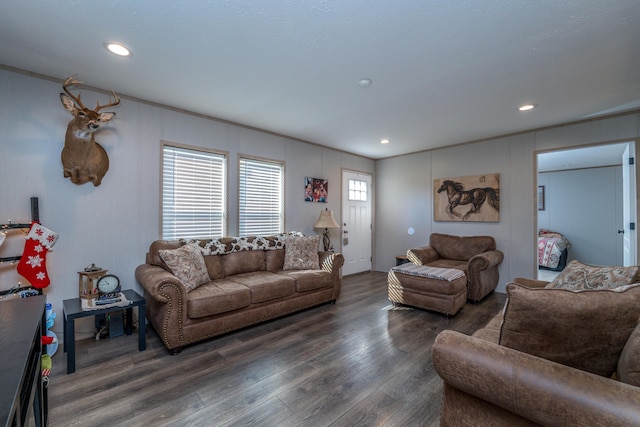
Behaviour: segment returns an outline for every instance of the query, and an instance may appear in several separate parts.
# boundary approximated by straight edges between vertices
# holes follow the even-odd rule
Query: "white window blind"
[[[226,156],[217,153],[164,145],[163,150],[162,195],[162,238],[170,240],[182,238],[212,238],[225,236],[226,176]]]
[[[246,158],[240,158],[239,169],[239,232],[240,236],[277,234],[283,232],[284,216],[283,190],[284,184],[284,168],[282,163]]]

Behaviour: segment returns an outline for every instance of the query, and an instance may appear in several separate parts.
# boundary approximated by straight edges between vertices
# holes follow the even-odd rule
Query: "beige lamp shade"
[[[320,212],[320,215],[313,228],[319,228],[323,229],[323,242],[324,250],[328,252],[331,247],[329,229],[330,228],[340,228],[339,224],[336,221],[333,216],[333,211],[326,209]]]
[[[339,228],[340,226],[336,221],[333,216],[333,211],[325,209],[325,210],[320,212],[320,216],[314,226],[314,228]]]

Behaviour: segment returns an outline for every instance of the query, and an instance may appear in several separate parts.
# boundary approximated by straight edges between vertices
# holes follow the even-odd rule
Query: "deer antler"
[[[76,96],[71,93],[67,87],[78,84],[82,84],[82,82],[76,79],[76,74],[67,78],[63,84],[63,90],[77,103],[80,108],[87,109],[84,105],[81,100],[81,93]],[[97,112],[104,108],[118,105],[120,102],[120,98],[113,90],[109,96],[110,103],[104,105],[100,105],[97,101],[95,110],[93,111]],[[111,96],[113,96],[113,102],[111,102]]]
[[[97,112],[104,108],[105,108],[118,105],[120,103],[120,99],[118,95],[117,95],[113,90],[109,96],[109,100],[111,101],[111,95],[113,95],[114,101],[104,105],[100,105],[98,101],[96,104],[96,107],[94,111]]]
[[[75,79],[76,75],[71,75],[73,76],[68,77],[63,84],[63,90],[77,103],[80,108],[87,109],[84,105],[81,100],[81,93],[76,96],[71,93],[68,89],[68,86],[71,86],[77,84],[81,84],[82,82]]]

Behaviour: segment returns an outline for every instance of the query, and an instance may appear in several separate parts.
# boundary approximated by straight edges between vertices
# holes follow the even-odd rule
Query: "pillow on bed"
[[[583,264],[576,260],[572,260],[558,276],[545,287],[549,289],[584,290],[592,290],[613,289],[633,283],[638,272],[638,266],[623,267],[619,266],[609,266],[600,267]]]
[[[541,237],[545,237],[552,238],[550,237],[564,238],[564,236],[560,233],[555,232],[550,230],[544,229],[540,229],[538,233],[538,236]]]

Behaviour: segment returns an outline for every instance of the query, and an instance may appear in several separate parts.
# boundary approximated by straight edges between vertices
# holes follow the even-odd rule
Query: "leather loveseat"
[[[487,325],[470,336],[451,330],[442,331],[437,337],[432,352],[433,366],[444,382],[440,422],[442,426],[640,426],[640,324],[638,320],[640,304],[640,286],[635,275],[628,285],[613,289],[601,290],[582,289],[578,292],[560,288],[544,289],[548,282],[518,278],[507,285],[508,298],[504,311],[493,318]]]
[[[215,239],[188,241],[173,241],[157,240],[152,243],[146,257],[146,263],[136,268],[136,279],[144,290],[147,318],[171,354],[178,354],[186,345],[254,324],[328,302],[335,302],[340,293],[341,285],[340,269],[345,259],[340,253],[318,252],[319,236],[304,237],[299,235],[284,234],[275,236],[226,237]]]
[[[481,300],[496,288],[499,278],[498,266],[502,261],[504,256],[502,252],[496,249],[496,243],[494,238],[490,236],[458,236],[436,233],[431,233],[429,240],[429,245],[407,250],[407,259],[415,264],[441,268],[458,269],[464,272],[467,278],[467,299],[476,302]]]

